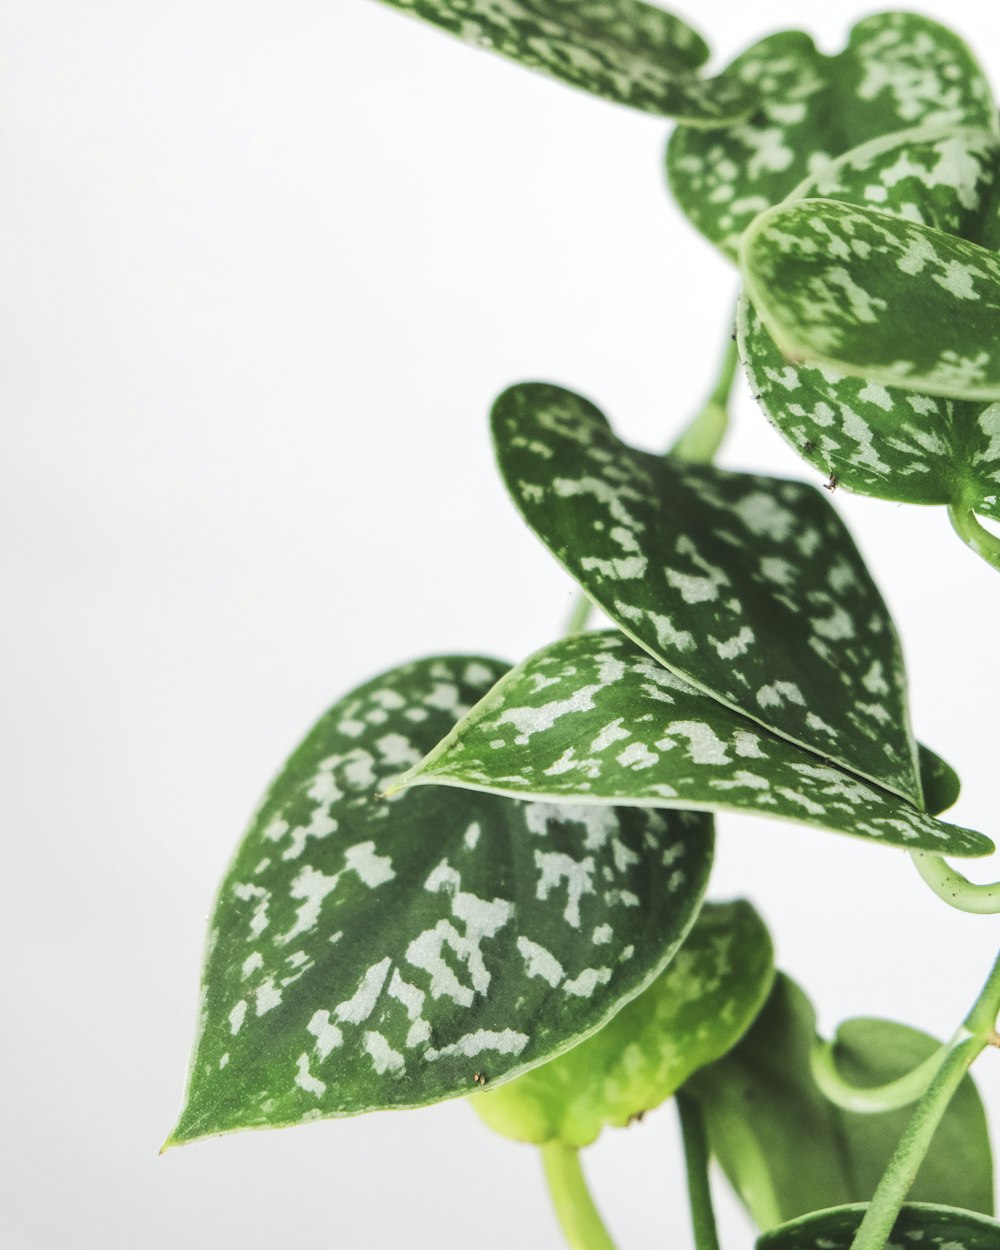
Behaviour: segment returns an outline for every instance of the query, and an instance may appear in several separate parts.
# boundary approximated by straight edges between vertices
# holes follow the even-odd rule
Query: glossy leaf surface
[[[681,118],[691,125],[721,125],[749,116],[757,99],[755,93],[738,79],[701,80],[695,72],[709,56],[706,44],[684,21],[660,8],[634,0],[382,0],[392,7],[424,20],[478,47],[492,50],[523,65],[604,98],[647,112]]]
[[[500,681],[404,781],[408,784],[432,783],[466,787],[553,802],[606,803],[739,811],[790,820],[909,849],[931,849],[940,854],[986,855],[993,844],[981,834],[938,821],[890,793],[878,789],[765,730],[708,697],[668,671],[617,631],[573,635],[536,653]]]
[[[1000,1245],[1000,1223],[968,1211],[952,1207],[916,1204],[908,1204],[901,1210],[886,1250],[902,1247],[927,1247],[931,1250],[996,1250]],[[849,1250],[866,1209],[864,1203],[809,1215],[764,1235],[757,1241],[757,1250]]]
[[[725,904],[705,904],[683,946],[662,974],[596,1034],[559,1057],[494,1090],[474,1096],[472,1105],[489,1127],[508,1137],[539,1144],[555,1140],[578,1147],[592,1143],[605,1125],[622,1126],[672,1095],[694,1071],[724,1054],[746,1030],[766,998],[773,978],[773,952],[766,926],[748,902],[738,901]]]
[[[765,1230],[812,1211],[870,1199],[913,1111],[911,1107],[867,1116],[842,1110],[825,1099],[812,1078],[809,1056],[816,1037],[814,1012],[805,994],[788,978],[779,974],[767,1004],[741,1042],[723,1059],[696,1074],[689,1086],[702,1102],[713,1152],[758,1226]],[[993,1201],[990,1150],[983,1108],[970,1077],[965,1078],[946,1112],[910,1192],[913,1201],[953,1203],[991,1213]],[[857,1085],[881,1085],[912,1070],[935,1050],[938,1044],[920,1032],[892,1022],[864,1020],[843,1025],[837,1048],[837,1064],[846,1079]]]
[[[510,388],[494,405],[493,428],[499,465],[509,492],[530,526],[590,596],[624,632],[685,680],[774,732],[918,803],[919,785],[906,704],[905,676],[897,638],[886,608],[842,522],[821,492],[796,482],[682,463],[633,449],[617,439],[603,415],[584,398],[555,386],[535,382]]]
[[[852,29],[846,50],[831,58],[819,53],[809,36],[794,30],[773,35],[752,46],[726,71],[760,93],[760,108],[744,125],[705,133],[678,129],[669,142],[667,166],[672,192],[694,225],[716,245],[735,257],[739,238],[756,214],[785,199],[806,176],[843,153],[880,136],[920,126],[997,128],[988,81],[964,42],[936,22],[914,14],[888,13],[867,18]]]
[[[791,361],[822,365],[884,385],[958,399],[1000,399],[1000,341],[996,333],[997,306],[1000,301],[1000,256],[976,243],[872,209],[823,199],[795,200],[758,216],[743,238],[740,261],[748,296],[777,347]]]
[[[366,684],[334,706],[314,727],[271,787],[223,883],[214,913],[203,982],[203,1011],[186,1104],[172,1142],[240,1128],[274,1126],[386,1107],[421,1105],[471,1091],[477,1073],[498,1081],[552,1057],[597,1029],[663,970],[696,916],[712,857],[711,821],[697,814],[547,806],[426,788],[387,802],[378,795],[386,780],[415,762],[505,670],[493,660],[445,657],[406,665]]]

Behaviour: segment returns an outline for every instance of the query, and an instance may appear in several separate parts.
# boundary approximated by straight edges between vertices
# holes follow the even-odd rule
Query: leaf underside
[[[899,645],[889,614],[850,536],[824,494],[801,483],[686,464],[633,449],[620,441],[597,408],[574,393],[546,383],[513,386],[498,399],[493,410],[494,441],[504,483],[525,520],[600,608],[628,635],[681,677],[775,733],[919,804],[920,792],[906,702],[905,676]]]
[[[997,128],[989,83],[966,45],[956,35],[934,22],[914,14],[888,13],[867,18],[852,29],[847,47],[837,56],[827,57],[817,51],[810,37],[797,31],[781,32],[758,42],[739,57],[726,72],[760,93],[760,108],[744,125],[699,133],[680,127],[668,142],[667,167],[671,189],[690,221],[714,244],[735,258],[740,236],[756,214],[783,200],[801,181],[832,158],[880,136],[919,126]]]
[[[704,1109],[711,1147],[734,1188],[760,1229],[768,1229],[813,1211],[869,1200],[912,1114],[912,1108],[866,1115],[841,1110],[825,1098],[812,1078],[809,1057],[816,1040],[815,1015],[807,996],[787,977],[779,973],[767,1003],[743,1039],[722,1060],[699,1071],[688,1085]],[[993,1209],[992,1165],[988,1133],[981,1101],[970,1076],[965,1078],[948,1108],[909,1193],[913,1201],[951,1203],[991,1214]],[[918,1031],[887,1020],[858,1020],[841,1027],[836,1051],[837,1065],[848,1081],[859,1086],[876,1086],[898,1078],[924,1061],[937,1047],[937,1042]]]
[[[403,781],[407,784],[443,784],[553,802],[607,803],[737,811],[796,821],[894,846],[960,856],[988,854],[993,844],[981,834],[940,822],[888,792],[872,786],[747,720],[686,683],[616,631],[578,634],[544,648],[508,674]]]
[[[709,56],[706,43],[693,29],[675,15],[637,0],[382,0],[391,7],[421,19],[480,48],[489,49],[527,67],[608,100],[654,114],[674,117],[696,126],[728,124],[748,116],[756,104],[756,93],[737,78],[702,79],[696,72]]]
[[[886,1247],[928,1247],[943,1250],[996,1250],[1000,1243],[1000,1223],[971,1212],[951,1207],[908,1203],[901,1211]],[[849,1250],[866,1209],[865,1203],[809,1215],[764,1235],[757,1241],[757,1250]]]
[[[276,1126],[382,1108],[421,1105],[470,1092],[477,1074],[496,1082],[551,1058],[597,1029],[663,970],[697,915],[712,857],[712,821],[701,814],[550,806],[426,788],[386,801],[378,793],[388,780],[416,762],[506,670],[488,658],[444,657],[402,666],[359,688],[321,718],[274,782],[239,849],[218,896],[204,969],[202,1018],[185,1106],[170,1143],[241,1128]]]
[[[602,1030],[571,1050],[494,1091],[487,1090],[473,1098],[472,1105],[487,1125],[505,1136],[538,1144],[556,1140],[578,1148],[593,1142],[604,1125],[623,1126],[672,1095],[693,1072],[723,1055],[747,1029],[766,998],[773,978],[773,950],[766,926],[748,902],[737,901],[724,904],[705,904],[681,949],[665,970],[645,991],[625,1006]]]

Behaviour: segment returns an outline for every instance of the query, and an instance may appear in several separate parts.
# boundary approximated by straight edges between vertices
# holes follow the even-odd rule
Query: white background
[[[404,659],[451,649],[519,658],[557,634],[572,597],[567,579],[520,522],[492,470],[485,417],[492,396],[512,381],[542,377],[572,386],[601,403],[624,435],[649,448],[664,446],[701,399],[724,341],[735,277],[668,203],[661,167],[666,124],[575,93],[363,0],[4,1],[0,8],[0,331],[3,819],[0,1242],[13,1250],[239,1247],[559,1247],[533,1150],[490,1136],[462,1104],[220,1139],[156,1156],[178,1110],[191,1036],[203,929],[217,883],[260,789],[313,719],[353,684]],[[993,956],[1000,922],[953,913],[925,890],[903,854],[802,828],[723,818],[713,896],[751,895],[771,923],[782,965],[806,983],[827,1030],[847,1015],[883,1013],[946,1035],[962,1016]],[[916,731],[959,767],[967,787],[955,816],[994,834],[997,577],[952,537],[944,513],[851,499],[837,495],[899,622],[910,665]],[[587,1157],[596,1192],[624,1249],[689,1246],[673,1110],[668,1106],[629,1132],[608,1131]],[[701,1],[694,16],[724,62],[760,33],[803,22],[802,3]],[[803,473],[744,395],[724,464]],[[938,12],[974,41],[1000,86],[1000,10],[954,0]],[[861,8],[832,0],[807,17],[824,50],[836,51]],[[732,1201],[719,1197],[727,1250],[747,1250],[752,1236]],[[1000,1055],[981,1062],[983,1094],[1000,1129]]]

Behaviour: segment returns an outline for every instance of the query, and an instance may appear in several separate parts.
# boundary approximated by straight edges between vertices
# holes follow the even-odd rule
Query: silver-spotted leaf
[[[907,849],[963,856],[988,854],[993,844],[981,834],[934,819],[897,796],[877,788],[754,724],[677,677],[617,631],[577,634],[544,648],[506,675],[420,764],[402,778],[402,784],[433,784],[464,787],[550,802],[613,804],[738,811],[794,821]]]
[[[604,1028],[576,1047],[493,1091],[488,1089],[472,1098],[472,1105],[489,1127],[508,1137],[538,1144],[556,1140],[579,1148],[592,1142],[604,1126],[623,1126],[672,1095],[695,1070],[719,1058],[739,1040],[765,1001],[773,978],[773,951],[766,926],[748,902],[705,904],[683,946],[662,974],[645,990],[623,1008]]]
[[[742,299],[738,319],[740,346],[752,388],[774,426],[808,462],[849,490],[902,502],[945,505],[957,501],[986,515],[996,515],[1000,483],[1000,407],[918,393],[843,374],[828,367],[793,366],[785,359],[747,299]],[[930,134],[925,130],[890,136],[853,150],[795,189],[795,198],[820,197],[864,205],[991,246],[997,227],[997,141],[989,131],[963,130]]]
[[[697,1072],[687,1088],[698,1097],[704,1112],[712,1151],[758,1227],[767,1230],[813,1211],[869,1200],[912,1114],[912,1108],[865,1115],[840,1110],[825,1098],[812,1078],[809,1055],[816,1042],[815,1014],[807,996],[789,978],[779,973],[766,1006],[738,1045],[719,1061]],[[990,1213],[993,1209],[989,1140],[982,1105],[971,1078],[966,1076],[945,1113],[909,1195],[915,1201],[952,1203]],[[862,1021],[843,1027],[837,1051],[838,1066],[855,1085],[879,1085],[900,1077],[929,1057],[938,1044],[918,1031],[887,1021]]]
[[[417,1106],[470,1092],[477,1074],[496,1081],[523,1072],[593,1033],[664,969],[696,916],[712,858],[711,822],[698,814],[547,806],[427,788],[387,801],[379,795],[387,780],[418,760],[499,677],[506,666],[481,658],[443,657],[402,666],[355,690],[318,722],[275,780],[238,851],[216,902],[203,977],[203,1007],[187,1098],[172,1144],[239,1128],[269,1127],[387,1107]]]
[[[973,242],[871,208],[823,199],[796,200],[760,214],[743,236],[740,259],[747,295],[779,350],[790,362],[820,365],[873,382],[923,394],[970,400],[1000,400],[1000,341],[996,329],[1000,297],[1000,255]]]
[[[848,532],[823,493],[801,483],[689,464],[639,451],[620,442],[596,407],[574,393],[547,383],[517,385],[500,396],[493,409],[493,430],[499,466],[511,496],[530,526],[590,596],[623,631],[681,677],[772,731],[918,804],[920,792],[906,701],[905,675],[897,637],[887,610]]]
[[[911,1203],[903,1207],[893,1229],[887,1250],[894,1250],[898,1247],[926,1247],[930,1250],[998,1250],[1000,1246],[1000,1223],[972,1212],[948,1206]],[[811,1214],[768,1232],[757,1241],[757,1250],[849,1250],[866,1210],[866,1204],[857,1204]]]
[[[823,56],[807,35],[793,31],[772,35],[749,48],[726,71],[760,93],[760,108],[746,123],[723,130],[696,132],[679,127],[668,145],[667,170],[673,194],[694,225],[712,242],[734,257],[742,233],[758,213],[781,201],[808,175],[843,153],[880,136],[920,126],[996,128],[995,109],[986,77],[963,41],[941,25],[919,15],[896,12],[868,17],[853,28],[846,49],[836,57]]]
[[[756,92],[734,76],[705,80],[695,73],[708,57],[707,44],[692,28],[673,14],[638,0],[382,0],[390,6],[421,19],[478,47],[489,49],[528,67],[601,97],[647,112],[679,118],[692,125],[721,125],[749,116],[756,102]]]

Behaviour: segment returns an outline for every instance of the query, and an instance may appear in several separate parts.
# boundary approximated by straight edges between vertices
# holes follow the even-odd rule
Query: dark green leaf
[[[766,926],[748,902],[705,905],[678,954],[655,982],[623,1008],[603,1029],[575,1048],[494,1091],[487,1090],[473,1098],[473,1106],[490,1127],[507,1137],[539,1144],[554,1140],[578,1147],[592,1143],[604,1125],[622,1126],[672,1095],[693,1072],[723,1055],[743,1034],[764,1002],[773,978],[773,951]]]
[[[924,808],[930,815],[935,816],[953,806],[958,800],[961,788],[961,781],[955,770],[938,755],[922,744],[918,744],[921,778],[924,797]]]
[[[842,1111],[826,1100],[812,1079],[809,1056],[816,1039],[814,1012],[807,998],[791,980],[779,974],[767,1004],[741,1042],[719,1062],[699,1071],[689,1085],[704,1107],[712,1151],[759,1227],[767,1229],[812,1211],[870,1199],[912,1113],[912,1107],[868,1116]],[[915,1201],[943,1201],[991,1211],[990,1151],[983,1110],[971,1078],[966,1077],[947,1110],[910,1193]],[[878,1085],[903,1075],[932,1054],[937,1043],[915,1030],[885,1021],[863,1021],[844,1026],[837,1066],[857,1084]]]
[[[670,140],[667,165],[672,191],[696,227],[725,252],[735,256],[739,238],[756,214],[786,198],[803,179],[843,153],[880,136],[920,126],[997,128],[989,84],[964,42],[945,28],[916,14],[888,13],[867,18],[852,29],[846,50],[833,58],[821,55],[807,35],[793,31],[773,35],[750,47],[726,72],[760,93],[761,107],[745,124],[724,130],[696,132],[679,127]]]
[[[545,806],[425,787],[388,802],[378,795],[387,780],[418,760],[505,671],[496,661],[444,656],[395,669],[347,696],[318,722],[273,784],[237,853],[216,903],[203,980],[204,1004],[186,1104],[171,1142],[242,1128],[274,1126],[386,1107],[417,1106],[470,1092],[477,1074],[496,1080],[519,1074],[589,1036],[656,977],[675,952],[697,913],[712,858],[711,821],[697,814]]]
[[[1000,1223],[971,1212],[952,1207],[908,1204],[901,1211],[886,1249],[925,1247],[929,1250],[997,1250],[1000,1245]],[[808,1215],[762,1236],[757,1243],[757,1250],[849,1250],[866,1209],[866,1205],[854,1205]]]
[[[978,244],[873,209],[824,199],[797,200],[759,215],[743,237],[740,262],[749,298],[781,353],[792,362],[820,365],[885,386],[958,399],[1000,400],[1000,341],[995,330],[1000,299],[1000,256]]]
[[[770,730],[916,803],[920,801],[914,746],[909,732],[904,669],[892,620],[847,531],[822,493],[799,483],[687,464],[638,451],[620,442],[599,410],[580,396],[549,384],[520,384],[503,394],[494,406],[493,425],[499,465],[511,496],[532,528],[592,598],[622,630],[678,675]]]
[[[894,795],[874,787],[754,724],[678,678],[618,632],[577,634],[545,648],[505,676],[421,763],[402,779],[403,784],[436,783],[552,802],[605,803],[737,811],[796,821],[913,850],[930,849],[939,854],[976,855],[989,853],[993,844],[983,835],[935,820]]]
[[[695,72],[709,56],[706,44],[684,21],[661,9],[635,0],[383,0],[392,7],[422,19],[478,47],[487,48],[528,67],[612,101],[647,112],[681,118],[689,125],[721,125],[747,117],[756,103],[756,93],[736,78],[700,79]]]

